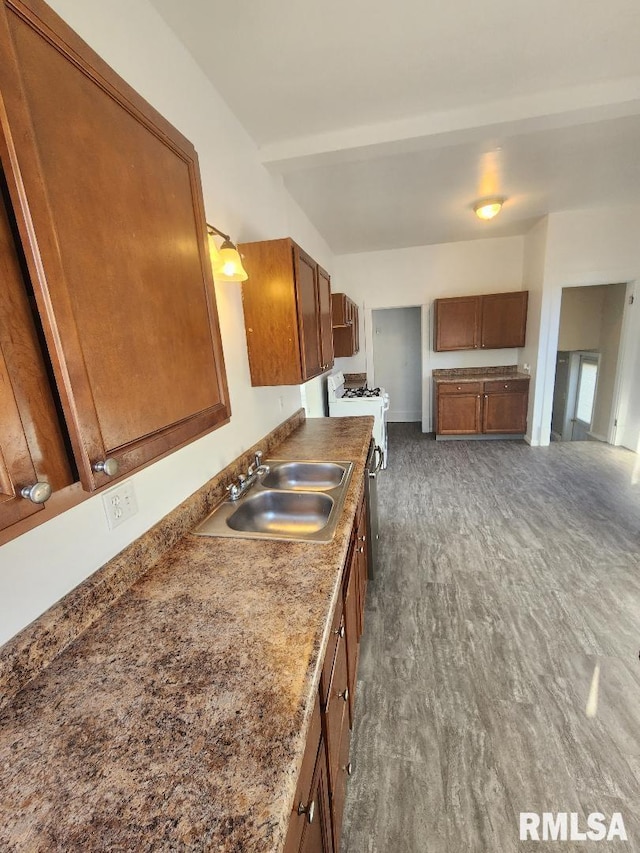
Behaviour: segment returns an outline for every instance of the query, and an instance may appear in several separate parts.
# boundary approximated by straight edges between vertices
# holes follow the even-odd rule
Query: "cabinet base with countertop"
[[[518,372],[516,366],[486,368],[465,368],[433,371],[434,389],[434,428],[436,440],[470,438],[522,438],[526,432],[530,375]]]
[[[291,812],[318,701],[325,715],[334,701],[341,714],[330,745],[323,723],[311,775],[311,789],[319,799],[316,822],[307,820],[297,849],[335,851],[348,756],[351,687],[354,677],[347,624],[342,649],[334,660],[337,696],[318,699],[336,609],[365,601],[366,567],[360,561],[363,479],[372,426],[372,418],[305,419],[301,411],[258,445],[284,459],[349,459],[355,464],[336,534],[329,544],[194,537],[188,533],[224,496],[224,486],[246,468],[254,446],[91,578],[0,650],[0,808],[6,817],[0,828],[0,849],[18,849],[25,837],[38,850],[177,849],[281,853],[285,848]],[[344,587],[345,577],[356,578],[349,598]],[[362,629],[362,614],[356,611],[356,632]]]

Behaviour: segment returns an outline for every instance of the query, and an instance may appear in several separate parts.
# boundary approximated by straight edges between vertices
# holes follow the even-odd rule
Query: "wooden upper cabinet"
[[[239,247],[249,279],[243,283],[243,303],[249,362],[252,384],[258,386],[301,384],[329,369],[333,363],[332,337],[327,326],[330,295],[330,277],[315,261],[289,238],[244,244]]]
[[[197,156],[193,146],[108,67],[77,35],[40,0],[4,0],[0,20],[0,87],[3,98],[4,168],[80,478],[89,491],[110,481],[106,474],[95,472],[96,463],[115,457],[121,475],[225,422],[231,417],[208,250]]]
[[[296,293],[300,331],[300,341],[302,364],[302,374],[304,378],[310,378],[321,373],[321,338],[319,324],[319,304],[317,280],[317,266],[313,259],[294,244],[293,253],[295,271]]]
[[[62,428],[59,422],[34,319],[29,303],[19,251],[11,229],[10,212],[3,177],[0,173],[0,413],[0,530],[43,509],[43,505],[22,496],[22,490],[44,482],[54,491],[72,483],[73,477],[67,458]]]
[[[435,301],[434,328],[434,350],[439,351],[460,350],[477,348],[478,344],[480,309],[480,297],[462,297],[460,298],[439,299]]]
[[[434,351],[446,351],[483,348],[489,349],[524,347],[525,341],[528,295],[527,291],[512,292],[471,297],[458,297],[434,300]]]
[[[332,300],[330,280],[330,276],[323,268],[318,265],[317,269],[318,281],[318,292],[320,324],[321,359],[324,370],[330,369],[334,363],[334,351],[332,321]]]
[[[344,293],[332,294],[332,314],[333,330],[334,352],[336,357],[349,357],[355,355],[359,350],[359,310],[357,304]]]
[[[505,348],[515,348],[524,346],[525,340],[528,298],[528,290],[509,293],[483,296],[481,304],[481,346],[488,349]]]

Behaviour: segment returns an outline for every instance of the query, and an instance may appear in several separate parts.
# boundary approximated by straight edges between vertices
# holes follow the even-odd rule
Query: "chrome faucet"
[[[236,501],[251,488],[251,487],[261,477],[269,472],[269,466],[262,464],[262,458],[263,454],[261,450],[257,450],[254,456],[254,461],[250,464],[246,475],[240,474],[237,482],[232,483],[226,487],[230,501]]]

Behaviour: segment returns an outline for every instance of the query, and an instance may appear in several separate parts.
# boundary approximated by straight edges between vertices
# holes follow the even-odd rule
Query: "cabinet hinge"
[[[632,293],[629,298],[629,305],[633,305],[635,300],[635,297]]]

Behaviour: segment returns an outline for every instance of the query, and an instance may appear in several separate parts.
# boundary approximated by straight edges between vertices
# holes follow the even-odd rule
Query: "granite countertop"
[[[525,379],[529,381],[531,377],[529,373],[519,372],[515,366],[507,367],[469,368],[438,369],[433,371],[433,378],[436,383],[446,382],[448,383],[455,382],[462,383],[486,381],[509,381]]]
[[[372,418],[307,420],[270,454],[273,458],[354,460],[354,469],[335,538],[327,544],[183,536],[140,579],[0,711],[0,850],[5,851],[243,851],[282,851],[333,612],[340,593],[340,578],[361,491]]]

